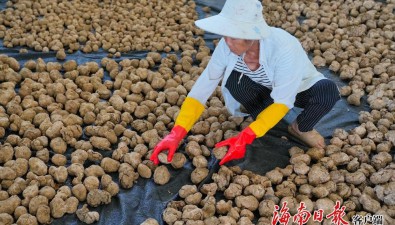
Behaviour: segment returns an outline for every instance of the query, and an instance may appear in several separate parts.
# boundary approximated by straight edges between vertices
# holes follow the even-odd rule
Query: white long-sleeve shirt
[[[286,105],[289,109],[293,108],[297,93],[301,92],[309,88],[318,81],[325,78],[314,66],[309,59],[306,53],[298,40],[293,36],[280,28],[270,27],[270,34],[267,38],[259,40],[260,46],[259,63],[264,66],[266,73],[272,84],[272,89],[271,96],[275,103],[281,103]],[[240,103],[234,99],[225,86],[227,79],[237,63],[238,56],[231,52],[223,37],[214,51],[212,56],[207,66],[194,85],[188,96],[194,98],[204,105],[222,79],[221,89],[227,109],[233,116],[248,116],[240,111]]]

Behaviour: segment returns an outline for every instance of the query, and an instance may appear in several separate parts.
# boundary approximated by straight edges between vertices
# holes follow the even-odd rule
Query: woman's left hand
[[[247,144],[251,144],[256,137],[256,135],[253,130],[249,127],[247,127],[241,132],[236,136],[220,142],[215,145],[216,149],[217,148],[225,146],[229,146],[229,149],[225,156],[222,159],[219,164],[219,165],[223,165],[225,163],[229,161],[243,158],[245,154]]]

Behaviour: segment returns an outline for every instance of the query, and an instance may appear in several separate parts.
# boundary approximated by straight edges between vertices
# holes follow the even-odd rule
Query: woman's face
[[[237,55],[240,55],[244,53],[252,46],[253,42],[253,40],[249,40],[233,38],[229,37],[224,37],[226,43],[232,52]]]

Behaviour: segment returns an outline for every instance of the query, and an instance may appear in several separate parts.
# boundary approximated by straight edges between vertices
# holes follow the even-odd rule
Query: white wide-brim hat
[[[268,36],[270,32],[270,28],[264,19],[262,13],[262,4],[257,0],[227,0],[224,5],[221,11],[218,15],[195,21],[195,25],[204,30],[213,33],[224,36],[241,39],[255,40],[262,39]]]

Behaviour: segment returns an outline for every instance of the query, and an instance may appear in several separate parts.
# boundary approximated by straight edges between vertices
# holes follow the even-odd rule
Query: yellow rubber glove
[[[175,124],[173,128],[169,134],[155,146],[154,150],[150,158],[150,160],[154,162],[155,165],[159,164],[158,155],[163,151],[168,151],[168,162],[171,162],[176,151],[181,141],[187,134],[204,110],[204,106],[200,102],[193,98],[187,97],[183,103]]]
[[[249,125],[249,127],[253,130],[257,137],[261,137],[269,130],[273,127],[286,115],[289,110],[289,109],[286,105],[279,103],[274,103],[265,109],[258,115],[256,120]]]
[[[220,142],[215,145],[216,148],[224,146],[229,146],[229,149],[225,156],[222,159],[219,164],[222,165],[227,162],[232,160],[244,158],[246,149],[246,145],[251,144],[255,138],[263,136],[266,132],[277,124],[286,114],[289,110],[285,104],[274,103],[268,107],[264,110],[258,115],[256,120],[247,127],[236,136]]]
[[[191,129],[194,124],[199,118],[205,108],[199,101],[191,97],[186,97],[186,98],[181,107],[181,109],[175,123],[175,126],[179,125],[180,126],[184,128],[187,132]]]

